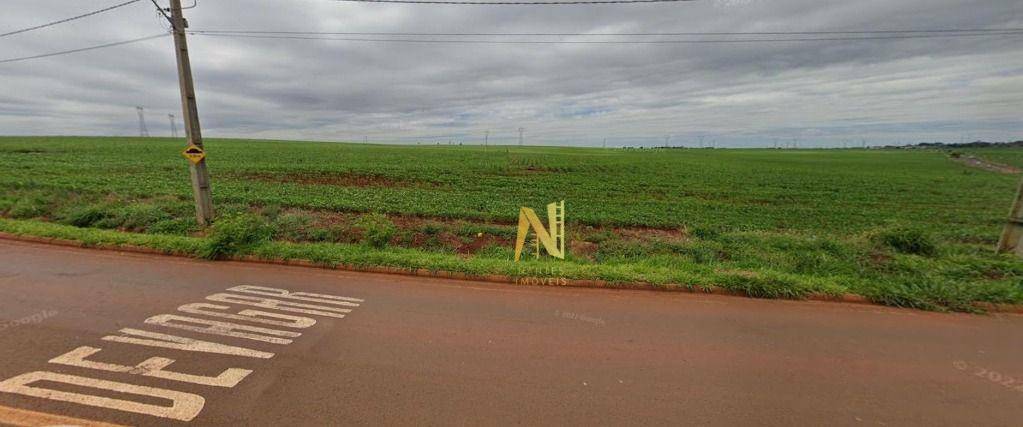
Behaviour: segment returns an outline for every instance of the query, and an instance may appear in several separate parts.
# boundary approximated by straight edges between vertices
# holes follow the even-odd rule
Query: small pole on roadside
[[[1014,253],[1018,256],[1023,256],[1023,181],[1021,181],[1006,223],[999,241],[997,249],[997,253]]]
[[[184,17],[180,0],[170,0],[170,20],[172,25],[178,70],[186,137],[190,147],[194,146],[203,149],[203,141],[191,68],[186,36],[187,22]],[[206,159],[204,158],[196,162],[190,162],[190,173],[196,209],[196,218],[199,224],[204,226],[213,222],[214,214],[210,184],[210,179],[206,164]]]

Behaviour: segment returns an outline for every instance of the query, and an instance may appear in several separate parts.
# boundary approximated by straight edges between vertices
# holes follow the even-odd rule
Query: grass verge
[[[235,257],[252,257],[264,260],[303,260],[327,267],[369,268],[384,267],[403,270],[460,273],[472,277],[504,276],[516,279],[529,278],[603,281],[611,285],[645,284],[653,288],[704,292],[723,291],[758,298],[804,299],[813,296],[837,298],[847,294],[860,295],[878,304],[942,311],[948,310],[974,312],[979,311],[976,303],[1017,304],[1023,301],[1018,285],[975,287],[925,281],[888,279],[884,281],[856,280],[840,276],[832,277],[808,276],[761,270],[750,271],[703,267],[682,269],[646,263],[597,264],[568,261],[534,260],[519,263],[509,260],[485,257],[471,257],[406,248],[378,247],[370,244],[316,243],[296,243],[269,240],[270,232],[259,223],[241,217],[221,222],[222,226],[209,232],[209,237],[149,234],[78,227],[34,220],[0,219],[0,233],[77,241],[88,247],[108,247],[127,246],[147,248],[161,253],[211,259],[227,259]]]

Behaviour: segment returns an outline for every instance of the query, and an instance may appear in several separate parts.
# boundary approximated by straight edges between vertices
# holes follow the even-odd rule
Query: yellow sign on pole
[[[552,203],[547,206],[549,231],[544,225],[533,209],[525,207],[521,207],[519,220],[515,251],[515,262],[520,261],[526,238],[531,228],[536,236],[535,255],[539,259],[541,243],[548,254],[556,258],[564,259],[566,254],[565,245],[565,201],[557,203]]]
[[[198,165],[200,162],[206,158],[206,154],[203,149],[191,143],[182,153],[183,156],[194,164]]]

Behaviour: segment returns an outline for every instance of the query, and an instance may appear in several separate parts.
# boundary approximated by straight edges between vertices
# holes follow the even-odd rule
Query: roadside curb
[[[639,290],[718,295],[751,298],[748,294],[720,288],[700,289],[677,285],[659,285],[641,282],[619,283],[588,279],[561,279],[550,281],[528,277],[516,277],[504,275],[476,275],[458,272],[379,266],[362,266],[342,264],[330,266],[302,259],[266,259],[251,255],[230,257],[222,260],[256,264],[291,266],[342,271],[383,274],[506,284],[518,286],[531,286]],[[82,241],[34,236],[0,232],[0,239],[58,246],[154,255],[170,256],[193,259],[197,258],[185,254],[164,251],[141,246],[114,244],[104,244],[90,245]],[[844,294],[839,296],[812,294],[800,300],[805,301],[827,302],[882,306],[863,296],[852,294]],[[974,303],[979,308],[991,313],[1023,314],[1023,305],[983,303]]]

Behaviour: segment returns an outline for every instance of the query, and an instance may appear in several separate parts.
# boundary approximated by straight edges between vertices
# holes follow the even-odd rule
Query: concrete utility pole
[[[1018,256],[1023,257],[1023,182],[1021,182],[1018,190],[1006,224],[998,244],[997,253],[1014,253]]]
[[[203,143],[188,49],[186,35],[187,22],[183,16],[181,0],[170,0],[171,23],[173,27],[173,31],[185,128],[188,143],[203,149]],[[210,179],[206,164],[206,158],[196,163],[190,162],[190,172],[196,209],[196,219],[200,225],[207,225],[211,223],[214,217],[214,213],[210,185]]]
[[[485,132],[484,151],[487,151],[489,140],[490,131],[488,130],[486,131]]]
[[[147,127],[145,122],[144,111],[144,107],[140,106],[136,107],[139,123],[139,129],[140,137],[149,137],[150,135]]]
[[[169,118],[172,135],[172,138],[176,138],[178,137],[178,133],[176,125],[175,116],[172,114],[168,114],[168,118]]]
[[[519,137],[519,145],[520,147],[524,145],[524,135],[523,137],[524,131],[525,129],[521,127],[519,129],[518,127]]]

